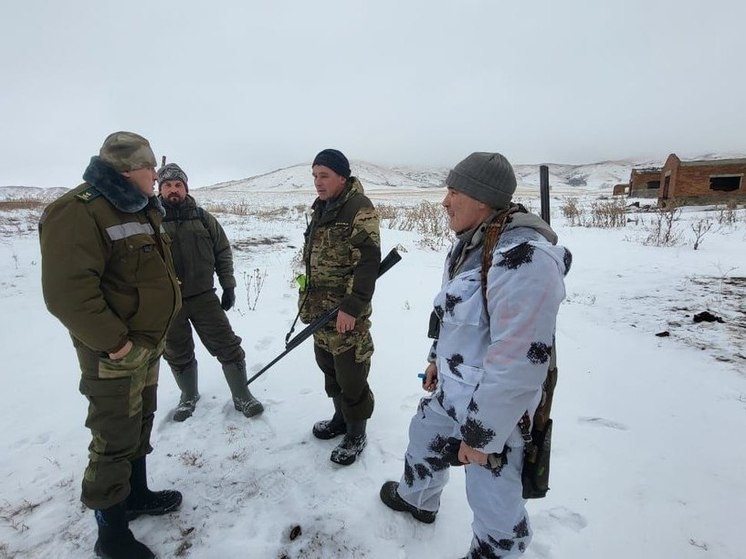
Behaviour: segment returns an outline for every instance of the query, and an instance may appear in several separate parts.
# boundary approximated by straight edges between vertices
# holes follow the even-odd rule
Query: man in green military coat
[[[314,347],[316,362],[324,374],[326,394],[333,400],[335,412],[331,419],[317,422],[313,427],[313,434],[319,439],[330,439],[345,434],[344,439],[331,453],[330,459],[341,465],[351,465],[366,446],[366,421],[372,416],[374,399],[367,380],[373,348],[370,330],[371,303],[381,258],[380,245],[379,217],[371,201],[364,195],[363,186],[351,173],[348,159],[337,149],[325,149],[318,154],[312,164],[314,183],[318,196],[312,206],[313,214],[305,234],[303,257],[306,268],[306,281],[299,298],[300,318],[305,323],[309,323],[337,305],[341,306],[337,317],[314,335]]]
[[[232,395],[234,408],[249,418],[263,413],[263,405],[248,391],[245,357],[240,338],[234,332],[225,313],[235,304],[235,280],[231,247],[223,228],[209,212],[198,206],[189,192],[187,175],[176,163],[169,163],[158,170],[159,195],[166,210],[163,227],[172,239],[172,251],[176,273],[181,283],[182,306],[168,332],[164,356],[169,364],[182,396],[173,417],[174,421],[183,421],[193,414],[198,398],[198,369],[192,332],[193,326],[208,351],[219,360]],[[215,292],[214,281],[215,274],[222,288],[220,300]]]
[[[163,209],[154,192],[156,160],[147,139],[130,132],[116,132],[107,137],[97,157],[93,157],[83,175],[85,182],[57,199],[44,210],[39,226],[42,261],[42,289],[47,308],[69,330],[82,372],[80,390],[89,403],[86,425],[93,435],[82,485],[82,502],[95,511],[99,535],[94,547],[97,557],[120,559],[148,559],[155,556],[147,547],[134,538],[127,521],[142,514],[159,515],[178,509],[183,497],[178,491],[152,491],[147,488],[146,455],[151,452],[150,438],[154,417],[159,366],[167,329],[181,305],[181,297],[169,247],[170,240],[161,230]]]

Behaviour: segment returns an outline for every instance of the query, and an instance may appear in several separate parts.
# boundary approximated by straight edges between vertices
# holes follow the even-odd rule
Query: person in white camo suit
[[[458,236],[446,259],[442,287],[434,301],[437,336],[430,351],[423,387],[433,393],[422,399],[410,424],[403,476],[399,482],[389,481],[381,487],[380,497],[389,508],[409,513],[420,522],[433,523],[440,506],[440,496],[449,476],[449,466],[457,461],[465,466],[467,500],[473,512],[473,534],[468,559],[517,557],[524,552],[532,536],[522,491],[523,440],[518,422],[527,411],[530,418],[538,405],[553,346],[558,308],[565,296],[564,277],[572,264],[569,250],[556,245],[557,237],[545,222],[511,201],[517,182],[508,159],[497,153],[472,153],[449,173],[443,206],[447,209],[449,226]],[[490,222],[500,231],[486,279],[482,277],[482,252],[484,237]],[[488,458],[499,456],[502,466],[488,465]]]

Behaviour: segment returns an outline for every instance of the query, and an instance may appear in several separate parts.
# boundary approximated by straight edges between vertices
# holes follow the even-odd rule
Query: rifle
[[[556,385],[558,372],[556,364],[556,339],[552,348],[547,375],[542,387],[542,398],[534,414],[532,427],[529,432],[530,419],[527,413],[522,417],[519,424],[525,442],[524,449],[524,463],[522,473],[523,499],[544,498],[548,490],[552,426],[553,422],[550,416],[554,390]],[[549,177],[548,166],[542,164],[540,172],[541,216],[546,223],[550,225],[550,218]]]
[[[249,379],[246,384],[250,384],[285,356],[320,329],[327,323],[335,317],[341,306],[337,305],[325,313],[314,320],[294,337],[285,343],[285,350]],[[379,278],[401,260],[401,256],[394,247],[380,263],[377,277]]]
[[[540,198],[541,202],[540,217],[550,226],[550,208],[549,185],[549,170],[547,165],[540,165]]]

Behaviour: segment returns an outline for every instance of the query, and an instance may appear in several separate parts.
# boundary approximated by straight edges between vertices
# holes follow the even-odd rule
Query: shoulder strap
[[[97,198],[101,196],[101,193],[94,186],[90,186],[90,187],[86,189],[75,195],[75,199],[76,198],[86,203],[88,203]]]
[[[480,276],[482,297],[485,310],[489,317],[489,312],[488,303],[486,294],[487,290],[487,277],[493,261],[493,252],[506,225],[508,223],[510,214],[513,212],[511,207],[497,215],[485,230],[483,238],[483,249],[481,261],[481,271]]]

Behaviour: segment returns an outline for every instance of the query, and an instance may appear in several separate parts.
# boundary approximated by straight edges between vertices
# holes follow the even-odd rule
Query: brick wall
[[[743,196],[746,192],[746,165],[701,165],[691,166],[681,165],[678,170],[675,188],[675,198],[681,198],[698,197],[702,196],[710,199],[726,201],[733,198]],[[710,190],[710,176],[741,175],[741,185],[739,190],[728,192]]]

